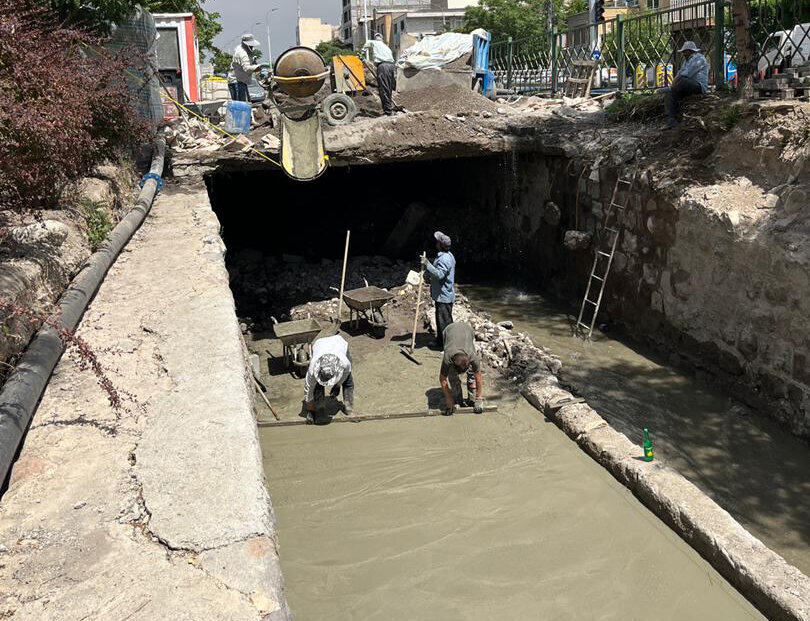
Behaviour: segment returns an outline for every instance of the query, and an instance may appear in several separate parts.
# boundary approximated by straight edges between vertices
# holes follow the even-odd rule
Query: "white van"
[[[758,62],[758,72],[763,76],[775,69],[783,69],[799,65],[805,61],[810,61],[810,23],[795,25],[792,30],[787,30],[771,33],[765,43],[762,55]]]

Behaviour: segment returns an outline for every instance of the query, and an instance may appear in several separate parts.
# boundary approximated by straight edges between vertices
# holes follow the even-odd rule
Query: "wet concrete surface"
[[[561,380],[585,398],[611,425],[633,441],[640,441],[642,427],[649,427],[656,447],[656,457],[675,468],[731,513],[744,527],[808,576],[810,571],[810,448],[771,420],[735,403],[730,397],[701,379],[673,368],[650,351],[628,339],[596,333],[591,344],[571,337],[569,310],[552,299],[515,289],[478,285],[461,287],[474,306],[500,320],[512,320],[516,328],[561,357],[563,364]]]
[[[764,618],[692,550],[554,426],[490,372],[485,375],[487,402],[499,404],[499,411],[492,414],[269,429],[260,429],[266,474],[278,521],[283,569],[291,608],[300,621],[327,619],[445,620],[494,618],[501,619],[760,619]],[[442,402],[438,386],[439,353],[426,348],[424,336],[416,353],[425,363],[418,367],[399,354],[397,342],[406,336],[405,322],[394,323],[386,341],[360,334],[352,338],[358,412],[407,411]],[[272,361],[263,369],[271,400],[282,418],[297,417],[304,385]],[[253,351],[274,350],[279,343],[259,338],[248,344]],[[272,418],[263,405],[258,406],[262,421]]]

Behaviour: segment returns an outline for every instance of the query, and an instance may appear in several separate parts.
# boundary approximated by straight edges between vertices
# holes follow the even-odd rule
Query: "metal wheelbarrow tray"
[[[320,323],[314,319],[304,319],[279,323],[273,326],[275,336],[282,342],[284,355],[284,363],[288,368],[294,357],[294,349],[300,345],[310,345],[321,331],[322,327]]]
[[[365,318],[368,323],[378,331],[384,332],[387,327],[387,320],[382,310],[386,303],[395,296],[391,293],[375,286],[369,286],[344,292],[343,300],[350,309],[350,321],[358,328],[360,316]],[[379,310],[379,316],[374,312]]]

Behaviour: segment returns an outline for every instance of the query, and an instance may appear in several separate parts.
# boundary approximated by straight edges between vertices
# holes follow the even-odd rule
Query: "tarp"
[[[422,69],[440,67],[472,52],[473,44],[473,34],[483,33],[485,37],[487,32],[480,29],[468,34],[454,33],[450,32],[439,35],[429,35],[404,51],[397,62],[397,66],[403,69],[412,68],[421,70]]]

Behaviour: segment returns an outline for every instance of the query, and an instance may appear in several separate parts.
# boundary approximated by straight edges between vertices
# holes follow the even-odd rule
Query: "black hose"
[[[5,484],[23,439],[52,373],[64,350],[64,344],[53,324],[70,331],[74,331],[112,264],[148,215],[158,188],[158,179],[151,177],[146,180],[134,206],[112,231],[103,246],[92,255],[85,266],[74,279],[60,298],[57,309],[34,337],[0,391],[0,480]],[[162,177],[166,146],[163,138],[156,140],[150,173]]]

